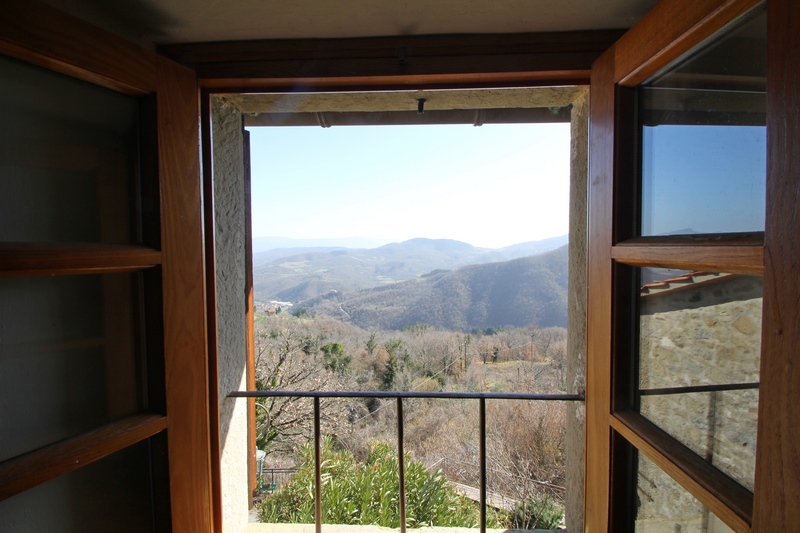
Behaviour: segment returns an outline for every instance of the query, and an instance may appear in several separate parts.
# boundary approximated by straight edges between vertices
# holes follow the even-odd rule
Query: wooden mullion
[[[108,273],[136,271],[156,266],[161,263],[161,252],[151,248],[133,245],[66,243],[62,244],[30,243],[0,243],[0,278],[9,277]]]
[[[616,93],[613,81],[615,56],[613,47],[593,65],[590,92],[589,135],[588,248],[587,297],[586,418],[585,490],[584,494],[585,516],[585,531],[595,532],[608,531],[611,476],[611,434],[608,421],[611,412],[612,348],[612,262],[611,254],[614,208],[614,151],[616,131],[615,124],[615,104]]]
[[[209,402],[218,402],[209,392],[208,349],[204,257],[203,210],[200,154],[197,140],[200,110],[196,76],[193,71],[161,57],[157,63],[158,77],[158,130],[161,213],[162,272],[166,401],[167,412],[170,417],[169,458],[171,511],[174,532],[214,531],[212,496],[211,463],[220,461],[218,456],[212,459]]]
[[[767,123],[767,161],[765,267],[760,378],[763,385],[759,390],[754,522],[754,529],[758,531],[800,531],[800,397],[800,248],[798,238],[800,223],[800,180],[797,175],[800,164],[800,86],[797,69],[800,46],[800,4],[795,0],[769,0],[767,7],[768,52],[767,57],[768,98]]]
[[[246,339],[246,377],[248,390],[256,390],[255,367],[255,334],[254,327],[255,315],[254,300],[252,214],[252,178],[250,133],[243,125],[244,163],[244,188],[245,236],[245,296],[246,304],[245,317]],[[248,454],[248,474],[249,492],[251,496],[255,496],[257,488],[256,442],[257,438],[255,398],[251,398],[247,400],[248,409],[247,416]],[[253,502],[252,497],[249,503],[252,509]]]
[[[211,479],[213,516],[215,531],[222,531],[222,481],[221,460],[215,460],[222,457],[220,425],[220,405],[216,400],[219,396],[219,356],[218,315],[216,261],[215,193],[213,175],[213,154],[211,96],[206,92],[201,92],[201,142],[203,202],[205,235],[205,262],[207,359],[208,369],[208,386],[211,400],[209,404],[210,453],[212,458],[210,475]]]
[[[150,414],[142,414],[129,417],[75,437],[36,450],[0,463],[0,501],[4,500],[31,488],[68,473],[155,435],[167,428],[167,419],[164,415]]]
[[[638,413],[631,411],[622,411],[611,417],[611,426],[615,430],[671,477],[736,532],[750,532],[753,512],[753,494],[695,453],[683,444]]]
[[[687,270],[700,270],[740,274],[763,275],[764,248],[760,245],[735,246],[648,245],[623,244],[612,247],[612,258],[618,262],[632,266],[643,267],[673,268]]]

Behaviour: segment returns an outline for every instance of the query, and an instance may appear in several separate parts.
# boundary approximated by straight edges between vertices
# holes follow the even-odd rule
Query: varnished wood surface
[[[162,254],[166,388],[166,407],[170,422],[168,430],[171,506],[174,532],[213,531],[211,496],[211,466],[210,445],[204,253],[200,163],[198,140],[199,122],[199,101],[195,73],[162,57],[158,62],[158,132],[162,214]]]
[[[620,39],[617,54],[615,81],[627,86],[632,86],[644,81],[712,35],[734,18],[747,12],[759,4],[761,0],[680,0],[659,2],[633,27]]]
[[[800,264],[796,233],[800,195],[796,169],[800,167],[798,96],[795,75],[783,77],[783,96],[768,95],[770,117],[788,131],[785,135],[768,123],[771,160],[783,165],[782,184],[767,195],[767,233],[716,239],[712,236],[691,236],[687,242],[675,237],[631,239],[629,219],[637,214],[630,209],[637,193],[619,189],[632,186],[630,172],[635,146],[613,119],[614,105],[624,105],[621,88],[614,99],[613,82],[631,86],[648,78],[741,14],[757,7],[757,2],[746,0],[699,1],[663,0],[618,42],[613,52],[615,61],[599,61],[594,65],[592,81],[592,128],[604,125],[604,136],[590,135],[590,194],[606,204],[616,201],[614,221],[596,227],[597,218],[590,202],[589,358],[587,372],[587,467],[586,497],[587,531],[609,531],[626,521],[608,521],[608,506],[614,497],[605,486],[611,475],[616,489],[622,486],[614,476],[625,471],[608,465],[608,435],[603,432],[603,421],[653,460],[737,531],[757,531],[798,531],[798,505],[787,503],[800,501],[797,479],[799,437],[790,421],[798,419],[796,391],[800,389],[791,361],[796,359],[800,338],[792,334],[784,341],[785,330],[800,331],[800,286],[798,272],[790,266]],[[759,424],[759,455],[754,496],[669,437],[656,436],[662,430],[626,418],[625,410],[610,417],[611,409],[624,410],[625,404],[604,405],[608,392],[601,387],[623,386],[628,374],[619,368],[604,375],[614,352],[625,347],[607,347],[603,332],[611,326],[601,313],[612,306],[603,299],[612,292],[614,279],[604,263],[613,259],[621,270],[629,265],[712,270],[765,276],[761,402]],[[784,61],[773,71],[784,73],[796,72],[800,46],[790,27],[799,27],[797,8],[790,1],[778,0],[780,15],[769,14],[770,23],[780,19],[792,44],[770,48]],[[770,243],[782,243],[781,266],[772,266]],[[789,316],[796,324],[782,329],[770,324],[769,312],[783,321]],[[612,196],[605,184],[606,176],[598,168],[616,177],[618,195]],[[769,306],[768,285],[771,278],[777,305]],[[775,389],[764,380],[770,375],[782,382]],[[624,110],[617,109],[617,120],[627,120]],[[769,346],[768,329],[778,342]],[[614,226],[614,243],[605,238]],[[763,401],[765,395],[774,399],[767,408]],[[605,245],[611,258],[602,256]],[[604,67],[613,74],[602,76]],[[616,150],[616,161],[609,160]],[[593,258],[604,260],[597,265]],[[628,305],[615,300],[615,305]]]
[[[159,52],[183,64],[190,65],[276,60],[375,58],[388,58],[398,62],[401,49],[405,48],[405,63],[409,62],[418,57],[441,57],[471,54],[519,54],[579,52],[592,50],[601,52],[622,35],[623,30],[596,30],[590,31],[482,34],[417,35],[351,38],[307,39],[282,39],[218,42],[173,44],[159,46]]]
[[[254,323],[255,317],[253,279],[252,217],[252,181],[250,147],[250,132],[243,127],[244,197],[245,229],[245,259],[245,298],[246,302],[245,319],[246,349],[246,377],[248,390],[256,390],[255,367],[255,338]],[[247,403],[248,472],[249,494],[254,495],[257,487],[256,437],[257,439],[255,398],[248,398]],[[248,506],[252,508],[252,497]]]
[[[751,493],[723,474],[685,446],[637,413],[629,411],[617,413],[611,420],[612,427],[652,461],[669,475],[737,533],[744,533],[752,531],[750,525],[752,517],[753,501]]]
[[[75,437],[42,448],[0,463],[0,501],[82,467],[88,464],[125,448],[163,431],[167,426],[167,418],[161,415],[145,414],[129,417]]]
[[[260,78],[337,78],[355,76],[423,76],[427,74],[448,74],[453,75],[480,72],[534,72],[587,71],[597,52],[568,52],[531,55],[498,56],[487,54],[452,57],[416,57],[403,64],[398,62],[396,57],[323,59],[314,57],[289,61],[265,60],[242,63],[237,62],[193,65],[204,79]]]
[[[617,261],[628,265],[640,267],[667,268],[759,275],[763,275],[763,246],[706,246],[676,245],[664,244],[658,245],[629,243],[614,246],[612,250],[612,257]]]
[[[148,293],[148,317],[159,314],[157,322],[149,324],[148,347],[155,362],[164,353],[165,382],[162,387],[160,372],[147,373],[152,388],[149,403],[160,410],[166,407],[169,424],[159,416],[159,431],[168,425],[168,438],[159,440],[170,453],[154,456],[156,495],[167,495],[167,487],[158,468],[169,466],[169,505],[157,504],[159,519],[170,520],[173,531],[213,531],[211,507],[208,400],[202,222],[198,144],[198,95],[195,73],[160,56],[33,0],[12,0],[3,4],[3,15],[0,19],[0,52],[96,84],[131,95],[143,96],[142,173],[161,180],[145,179],[142,188],[147,206],[143,239],[163,252],[116,248],[104,245],[90,246],[77,253],[75,247],[59,251],[50,245],[22,250],[15,244],[5,245],[4,265],[20,274],[28,268],[27,275],[84,273],[96,269],[138,269],[160,264],[160,268],[145,270],[155,289]],[[17,486],[38,483],[35,468],[32,475],[15,470]],[[118,426],[120,447],[136,436],[138,429]],[[87,454],[99,453],[102,449],[93,438],[82,442]],[[87,163],[78,157],[68,164],[80,166]],[[157,333],[163,324],[163,341]],[[166,390],[165,402],[159,389]]]
[[[133,95],[144,95],[156,89],[155,54],[114,35],[34,0],[8,0],[3,2],[0,24],[0,52],[103,86]]]
[[[376,76],[325,77],[281,77],[200,78],[199,83],[202,88],[220,92],[296,92],[299,86],[305,90],[319,92],[329,91],[340,92],[382,90],[407,90],[411,88],[418,90],[461,88],[476,89],[480,88],[527,87],[539,87],[585,85],[589,79],[590,69],[584,70],[559,70],[555,71],[467,73],[459,74],[433,74],[415,75],[407,74]]]
[[[330,39],[299,39],[213,43],[193,43],[162,46],[160,52],[195,69],[206,87],[210,80],[229,80],[221,83],[230,85],[231,80],[307,80],[372,78],[373,82],[379,78],[414,77],[419,82],[426,75],[445,76],[494,73],[545,73],[559,79],[586,80],[592,62],[621,35],[622,31],[598,31],[510,34],[414,36]]]
[[[768,5],[768,50],[767,69],[768,81],[767,194],[766,201],[765,268],[762,333],[761,380],[763,385],[759,392],[759,420],[755,491],[754,530],[761,532],[786,531],[800,531],[800,235],[800,174],[800,87],[798,83],[798,60],[800,52],[800,4],[794,0],[769,0]]]
[[[161,252],[150,248],[132,245],[92,244],[79,243],[71,244],[23,243],[0,243],[0,278],[7,277],[109,273],[118,272],[125,272],[152,267],[161,264]]]
[[[589,243],[588,250],[587,343],[585,520],[585,533],[607,532],[609,525],[610,471],[610,429],[608,421],[611,409],[612,260],[611,255],[613,215],[613,198],[615,119],[614,113],[615,90],[613,81],[615,56],[613,47],[593,65],[590,92],[588,226]]]

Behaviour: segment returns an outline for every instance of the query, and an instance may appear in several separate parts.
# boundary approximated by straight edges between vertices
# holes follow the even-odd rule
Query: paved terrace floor
[[[243,533],[315,533],[315,524],[277,524],[249,523]],[[367,526],[323,524],[322,533],[399,533],[399,528],[389,528],[377,526]],[[477,533],[481,530],[477,528],[443,527],[430,527],[426,528],[406,529],[410,533]],[[539,530],[487,529],[487,533],[553,533],[552,530]]]

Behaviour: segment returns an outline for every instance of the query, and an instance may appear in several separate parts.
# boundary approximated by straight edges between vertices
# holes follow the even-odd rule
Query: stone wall
[[[587,209],[588,123],[588,89],[584,89],[573,103],[571,123],[569,253],[568,292],[568,327],[567,392],[572,394],[585,392],[586,380],[587,248]],[[567,406],[566,473],[567,489],[565,507],[565,520],[568,531],[579,532],[584,530],[585,406],[583,402],[570,402]]]
[[[646,292],[641,298],[640,327],[640,388],[644,390],[706,385],[753,383],[759,381],[762,288],[761,277],[748,276],[699,274],[688,281],[664,285],[661,289]],[[754,480],[758,389],[726,391],[641,395],[640,412],[701,456],[751,490]],[[648,467],[649,462],[640,461],[639,472],[640,520],[653,520],[659,517],[689,527],[686,517],[697,505],[695,500],[676,484],[656,483],[652,480],[661,478],[655,466]],[[714,522],[706,517],[704,524]]]

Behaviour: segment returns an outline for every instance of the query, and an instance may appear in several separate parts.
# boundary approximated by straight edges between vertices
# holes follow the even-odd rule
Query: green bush
[[[522,529],[556,529],[561,523],[564,515],[562,510],[559,505],[552,500],[546,497],[529,499],[519,503],[509,515],[506,526],[511,528]]]
[[[399,507],[399,468],[397,454],[393,447],[385,443],[374,441],[370,443],[368,456],[364,464],[358,464],[348,451],[335,451],[331,440],[326,438],[322,444],[322,510],[324,523],[341,524],[369,524],[396,528],[400,526]],[[479,509],[469,500],[457,494],[440,471],[430,473],[421,462],[413,460],[406,454],[405,464],[406,518],[408,527],[436,526],[463,527],[478,527]],[[264,499],[258,506],[259,519],[263,522],[278,523],[314,523],[314,456],[312,447],[308,445],[301,450],[301,464],[292,481]],[[489,527],[500,526],[496,516],[491,514]]]

